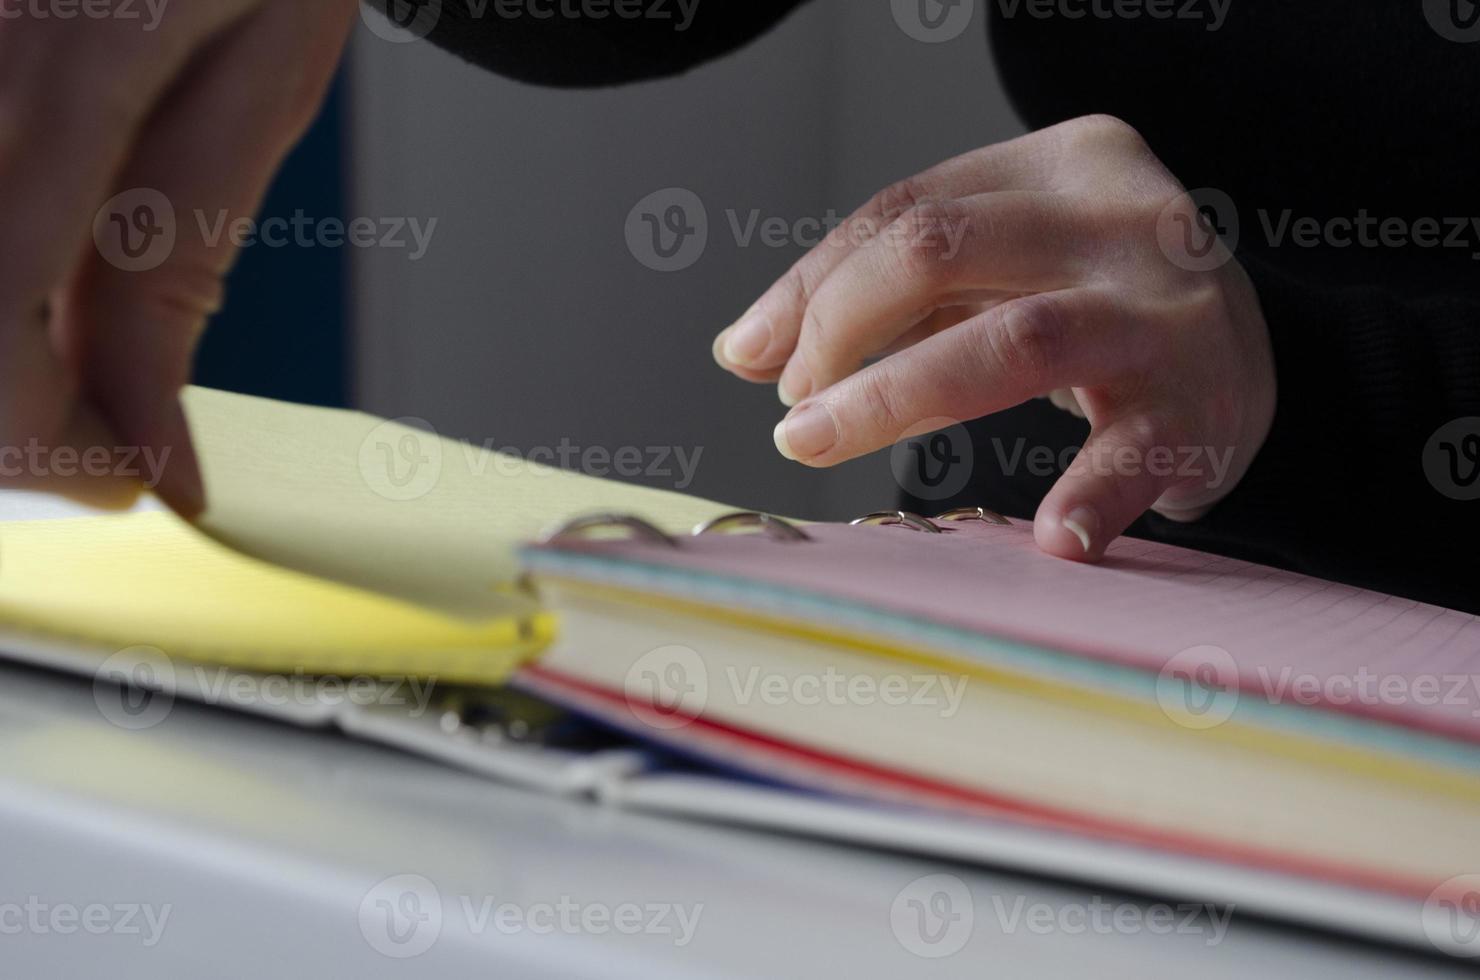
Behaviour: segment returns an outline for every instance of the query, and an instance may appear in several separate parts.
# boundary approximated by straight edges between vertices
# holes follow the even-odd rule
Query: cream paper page
[[[518,571],[513,549],[563,520],[596,512],[633,513],[676,532],[733,509],[708,500],[596,478],[533,463],[356,411],[311,407],[193,387],[183,399],[203,469],[208,505],[198,528],[239,551],[275,564],[416,602],[459,615],[480,617],[526,611],[531,603],[513,588]]]

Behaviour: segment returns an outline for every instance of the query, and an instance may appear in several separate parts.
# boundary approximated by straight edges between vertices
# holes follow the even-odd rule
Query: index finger
[[[845,220],[764,293],[739,320],[716,337],[713,354],[720,365],[754,382],[774,381],[795,348],[806,309],[823,281],[842,263],[907,212],[929,203],[954,199],[988,191],[1017,189],[1032,184],[1033,161],[1021,139],[972,151],[885,188]]]
[[[966,421],[1009,408],[1056,387],[1092,386],[1113,379],[1135,355],[1124,341],[1134,333],[1136,318],[1118,299],[1102,291],[1083,287],[1014,299],[869,366],[796,406],[775,429],[776,446],[783,456],[810,466],[831,466],[888,446],[920,430],[921,424],[944,418]]]

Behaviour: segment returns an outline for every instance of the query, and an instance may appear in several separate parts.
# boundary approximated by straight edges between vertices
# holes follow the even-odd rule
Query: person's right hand
[[[173,508],[191,517],[204,507],[204,493],[179,399],[196,341],[221,300],[223,280],[235,256],[229,237],[202,236],[195,214],[232,220],[253,215],[276,168],[317,112],[344,45],[358,0],[198,0],[127,6],[138,16],[123,19],[121,4],[104,4],[102,17],[83,4],[62,19],[56,6],[25,0],[0,0],[0,487],[41,487],[105,504],[126,503],[152,474],[140,460],[167,461],[154,490]],[[154,235],[159,217],[146,203],[162,195],[178,217],[176,242],[161,265],[136,272],[93,236],[133,236],[134,249]],[[99,209],[125,191],[115,207]]]

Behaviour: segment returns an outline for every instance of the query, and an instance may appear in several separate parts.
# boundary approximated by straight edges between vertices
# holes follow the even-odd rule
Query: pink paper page
[[[966,521],[939,535],[898,527],[827,525],[808,527],[811,542],[779,542],[760,535],[713,535],[680,540],[676,548],[638,541],[570,541],[533,550],[529,561],[538,571],[542,551],[697,573],[695,580],[737,582],[733,602],[763,610],[768,595],[815,597],[840,609],[862,608],[1156,672],[1179,670],[1277,703],[1317,705],[1480,742],[1480,621],[1471,615],[1202,552],[1128,538],[1117,541],[1099,566],[1052,559],[1037,549],[1028,523],[1000,526]],[[651,586],[683,597],[693,591],[671,575],[654,577]]]

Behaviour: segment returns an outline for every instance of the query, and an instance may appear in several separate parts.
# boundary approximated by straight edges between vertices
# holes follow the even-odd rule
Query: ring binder
[[[908,511],[882,511],[869,514],[851,521],[849,526],[870,525],[901,525],[920,532],[936,534],[943,533],[942,529],[926,518]]]
[[[695,527],[692,533],[695,537],[716,533],[728,533],[732,530],[746,528],[761,528],[770,539],[785,542],[811,541],[811,537],[799,528],[786,521],[768,514],[750,511],[742,511],[727,514],[714,518]]]
[[[598,513],[572,519],[541,536],[540,543],[549,544],[565,539],[583,538],[601,530],[624,529],[633,537],[678,548],[681,541],[636,515],[613,513]],[[1011,526],[1012,522],[1001,514],[983,507],[963,507],[944,512],[931,519],[909,511],[898,510],[874,512],[849,522],[849,526],[870,525],[899,526],[922,533],[941,534],[954,529],[940,527],[936,522],[959,523],[974,521],[996,526]],[[738,511],[721,515],[698,525],[691,532],[691,537],[729,533],[745,529],[759,529],[770,539],[785,543],[810,542],[814,538],[793,523],[766,513],[754,511]]]
[[[1012,522],[1001,514],[982,507],[964,507],[950,510],[936,516],[934,520],[952,522],[959,522],[976,520],[985,523],[1002,526],[1011,526]]]
[[[632,536],[671,547],[677,547],[679,543],[666,533],[646,520],[632,515],[609,513],[600,513],[575,518],[560,525],[540,537],[541,543],[552,543],[566,539],[588,537],[593,531],[623,528],[632,532]]]

